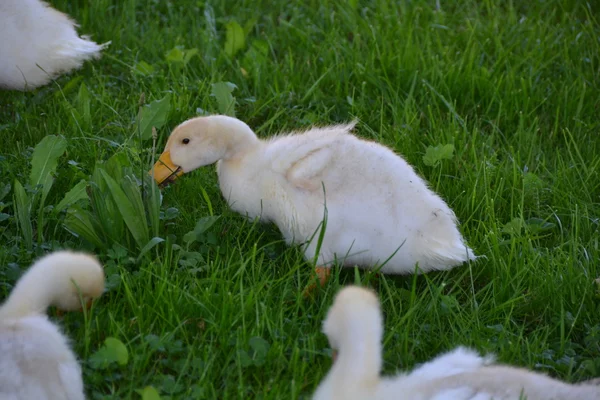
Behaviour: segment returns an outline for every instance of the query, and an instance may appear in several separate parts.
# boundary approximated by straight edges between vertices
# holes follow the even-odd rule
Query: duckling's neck
[[[224,118],[217,121],[221,126],[221,131],[224,132],[224,138],[226,142],[224,154],[221,159],[226,160],[234,158],[241,153],[260,145],[261,142],[249,126],[243,122],[234,118]]]
[[[6,319],[19,318],[37,314],[44,314],[47,308],[54,302],[56,295],[53,290],[55,285],[47,280],[52,277],[42,277],[35,273],[33,274],[27,274],[20,279],[14,288],[6,301],[0,308],[0,320]]]
[[[333,367],[347,379],[357,382],[363,382],[376,383],[379,379],[382,362],[381,354],[380,331],[374,327],[371,329],[365,329],[365,326],[353,326],[348,329],[348,334],[346,338],[340,342],[339,351],[339,355]],[[356,323],[360,324],[360,320]]]

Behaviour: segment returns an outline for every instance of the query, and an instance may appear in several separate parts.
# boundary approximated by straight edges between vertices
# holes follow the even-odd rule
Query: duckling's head
[[[5,304],[0,309],[0,317],[5,318],[19,318],[34,314],[44,313],[48,306],[53,305],[61,310],[68,311],[78,310],[82,308],[82,302],[88,304],[103,293],[105,278],[103,268],[96,258],[88,254],[68,251],[58,251],[41,258],[34,263],[19,280]]]
[[[382,319],[379,302],[374,292],[368,289],[355,286],[348,286],[340,291],[335,298],[333,304],[329,310],[326,318],[323,323],[323,331],[328,338],[330,344],[332,349],[341,351],[344,346],[362,346],[368,343],[380,343],[383,334]]]
[[[82,302],[87,305],[93,300],[101,296],[104,290],[105,278],[103,267],[96,258],[88,254],[68,251],[60,251],[51,254],[39,260],[32,268],[40,266],[40,279],[43,275],[53,285],[50,305],[55,306],[60,309],[66,311],[78,310],[82,308]]]
[[[222,159],[230,157],[250,143],[258,140],[248,125],[238,119],[222,115],[199,117],[187,120],[176,127],[171,134],[166,144],[164,151],[150,172],[158,184],[163,184],[173,181],[183,174],[204,166],[212,164]]]

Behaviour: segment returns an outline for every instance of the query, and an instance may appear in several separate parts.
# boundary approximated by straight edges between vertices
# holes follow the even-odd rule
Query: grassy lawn
[[[4,298],[21,272],[38,256],[59,247],[94,251],[106,266],[108,289],[89,314],[73,313],[60,320],[83,364],[85,381],[90,399],[141,398],[137,390],[153,385],[164,399],[243,398],[267,399],[308,398],[331,364],[330,349],[319,327],[336,291],[343,286],[358,281],[377,290],[385,313],[385,372],[409,368],[459,344],[498,354],[500,361],[532,368],[572,382],[600,375],[600,292],[594,280],[600,276],[600,29],[597,3],[552,0],[527,2],[457,1],[217,1],[53,0],[54,6],[71,14],[98,43],[113,41],[101,59],[32,93],[0,92],[0,196],[0,298]],[[175,125],[198,114],[226,112],[227,104],[262,137],[309,126],[359,119],[357,134],[390,146],[405,157],[457,213],[465,239],[483,259],[448,272],[376,279],[366,271],[335,269],[334,277],[312,302],[300,298],[313,270],[299,249],[285,246],[275,226],[258,224],[230,211],[221,196],[213,166],[197,170],[162,190],[162,203],[146,189],[147,220],[122,218],[114,193],[95,169],[102,168],[117,183],[138,191],[138,183],[123,176],[143,178]],[[29,178],[34,147],[48,134],[65,137],[66,149],[58,159],[55,181],[42,204]],[[122,366],[101,349],[107,337],[119,338],[128,348],[129,358]],[[96,219],[96,243],[74,233],[75,219],[83,215]],[[75,206],[58,207],[67,192],[83,181]],[[28,216],[18,204],[36,195],[39,201]],[[157,125],[158,137],[154,154],[151,125]],[[142,241],[156,237],[149,250]]]

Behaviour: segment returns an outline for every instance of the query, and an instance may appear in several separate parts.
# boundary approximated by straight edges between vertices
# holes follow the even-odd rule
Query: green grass
[[[56,205],[81,179],[89,180],[96,164],[118,153],[126,154],[139,178],[151,166],[152,140],[139,140],[136,124],[141,93],[148,103],[170,94],[170,110],[165,125],[158,130],[158,153],[175,125],[203,110],[219,112],[210,84],[229,81],[235,84],[236,114],[264,137],[286,130],[359,118],[358,134],[391,146],[418,170],[455,210],[467,241],[484,259],[448,272],[374,280],[362,270],[359,278],[379,292],[385,314],[385,372],[409,368],[459,344],[498,354],[501,361],[532,368],[572,382],[600,374],[600,297],[594,279],[598,277],[600,205],[600,32],[597,3],[550,0],[542,2],[439,2],[419,0],[408,2],[385,0],[337,2],[327,1],[85,1],[55,0],[52,4],[72,15],[97,42],[113,41],[101,60],[32,93],[2,92],[0,102],[0,166],[3,185],[28,182],[32,149],[46,135],[63,135],[69,142],[44,206]],[[228,209],[219,192],[214,168],[205,168],[187,175],[163,191],[161,210],[173,218],[160,219],[159,235],[163,240],[138,261],[139,247],[123,233],[105,241],[124,244],[97,251],[109,274],[109,289],[87,317],[74,313],[61,321],[83,363],[85,384],[91,399],[141,398],[136,390],[152,384],[165,398],[308,398],[331,364],[328,344],[319,326],[338,288],[356,281],[353,270],[336,271],[334,278],[312,302],[298,296],[312,272],[298,249],[285,247],[276,227],[249,222]],[[7,217],[0,222],[0,297],[5,298],[18,275],[39,255],[60,247],[92,250],[90,245],[64,229],[65,212],[33,212],[33,248],[28,249],[17,219],[12,188],[0,208]],[[111,335],[125,342],[130,354],[128,364],[99,368],[89,360]],[[231,57],[225,51],[226,25],[236,20],[246,33],[244,47]],[[453,156],[429,167],[423,159],[428,146],[453,144]],[[190,245],[183,239],[199,219],[212,214],[222,216]],[[174,61],[177,49],[199,49],[187,63]],[[153,73],[137,73],[145,64],[152,66]],[[44,219],[41,232],[36,231],[40,214]]]

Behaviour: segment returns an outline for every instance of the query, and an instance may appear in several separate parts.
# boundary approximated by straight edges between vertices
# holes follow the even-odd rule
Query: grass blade
[[[150,176],[144,175],[145,187],[150,193],[144,197],[147,213],[148,222],[152,231],[152,236],[159,236],[160,220],[160,209],[162,198],[158,186],[154,180]]]
[[[15,180],[14,191],[15,210],[17,215],[17,220],[27,249],[31,250],[33,243],[33,233],[31,221],[31,199],[29,198],[22,185],[18,180]]]

